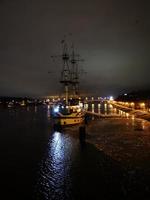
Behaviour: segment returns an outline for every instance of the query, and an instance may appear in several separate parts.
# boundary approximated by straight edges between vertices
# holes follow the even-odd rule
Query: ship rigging
[[[81,60],[79,55],[75,54],[74,45],[72,45],[71,50],[72,48],[71,54],[69,54],[69,50],[67,44],[65,40],[64,40],[60,43],[62,43],[62,48],[63,52],[61,56],[62,60],[62,69],[61,73],[60,82],[64,87],[65,97],[65,102],[61,102],[59,105],[55,105],[53,108],[52,116],[57,120],[55,121],[61,125],[73,125],[78,124],[83,122],[84,118],[84,111],[79,101],[79,75],[78,62],[83,61],[83,60],[82,58]],[[51,57],[54,58],[54,56]]]

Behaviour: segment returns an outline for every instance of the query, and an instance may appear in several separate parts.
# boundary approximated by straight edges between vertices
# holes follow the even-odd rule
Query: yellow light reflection
[[[144,131],[145,127],[145,122],[146,121],[142,120],[142,128]]]
[[[131,116],[132,120],[135,120],[135,116],[133,115]]]
[[[92,104],[92,112],[94,112],[94,104]]]
[[[131,117],[132,121],[132,125],[134,128],[135,124],[135,116],[133,115]]]
[[[117,109],[115,107],[113,110],[114,115],[115,114],[117,113]],[[120,114],[120,113],[119,112],[119,114]]]
[[[129,113],[125,113],[126,117],[129,118]]]
[[[98,104],[98,113],[100,113],[100,110],[101,104]]]

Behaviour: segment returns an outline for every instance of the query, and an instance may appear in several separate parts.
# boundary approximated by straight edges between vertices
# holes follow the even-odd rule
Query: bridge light
[[[133,108],[135,104],[132,102],[131,103],[131,107]]]
[[[141,109],[145,109],[145,103],[140,103],[140,105]]]

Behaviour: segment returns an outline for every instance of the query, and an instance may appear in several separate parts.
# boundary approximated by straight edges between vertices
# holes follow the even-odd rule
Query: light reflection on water
[[[69,134],[56,132],[52,133],[50,131],[50,118],[49,120],[50,111],[45,107],[37,107],[37,110],[32,107],[14,109],[1,109],[0,115],[1,119],[1,147],[3,147],[2,167],[1,172],[5,175],[4,179],[6,182],[5,186],[7,191],[16,192],[15,196],[19,196],[18,199],[22,199],[26,193],[30,197],[30,185],[36,173],[38,180],[35,189],[34,196],[36,200],[52,200],[56,199],[64,200],[68,200],[72,199],[72,188],[81,187],[81,192],[90,192],[92,187],[96,187],[91,194],[96,194],[98,199],[103,191],[102,187],[104,183],[106,179],[105,187],[107,188],[110,177],[109,175],[113,166],[101,154],[100,156],[100,162],[97,162],[97,158],[95,150],[94,148],[91,155],[91,148],[87,147],[81,151],[79,142],[77,138],[72,137],[72,129]],[[115,120],[118,122],[122,120],[121,124],[115,126],[117,131],[123,125],[129,125],[125,131],[127,131],[131,128],[136,131],[131,131],[132,134],[141,134],[150,133],[147,131],[147,123],[143,120],[138,120],[132,115],[127,119]],[[100,120],[100,124],[104,125],[99,133],[103,133],[103,128],[109,129],[114,128],[109,120]],[[103,112],[104,107],[102,104],[98,105],[95,104],[94,109]],[[77,177],[77,184],[73,184],[72,177]],[[120,112],[115,108],[111,111],[118,113]],[[39,167],[36,168],[38,161],[41,161]],[[118,183],[115,187],[118,193]],[[110,182],[110,188],[114,185],[112,181],[112,185]],[[111,179],[116,181],[116,176]],[[8,180],[12,180],[12,186]],[[110,167],[108,170],[107,166],[107,162]],[[128,120],[128,124],[124,123]],[[96,131],[100,131],[98,127]],[[102,177],[104,173],[106,177]],[[91,177],[88,176],[91,172]],[[44,151],[46,153],[42,156]],[[39,169],[37,175],[37,168]],[[89,198],[83,198],[79,195],[83,199],[87,199]],[[99,176],[96,174],[101,173]],[[108,112],[110,112],[108,106]],[[122,114],[126,114],[123,111]],[[100,154],[98,150],[97,154]],[[93,178],[93,181],[89,178]],[[97,183],[95,181],[97,177]],[[113,187],[112,194],[114,192]],[[93,127],[94,129],[94,122]]]
[[[47,109],[47,118],[49,119],[51,115],[50,112],[50,106],[48,104]]]
[[[72,199],[71,194],[72,196],[72,181],[70,173],[74,160],[74,156],[77,152],[78,145],[78,140],[73,138],[69,135],[62,133],[58,132],[54,132],[51,136],[48,144],[46,154],[42,161],[40,165],[39,176],[38,182],[37,184],[35,194],[36,192],[36,199],[57,200],[58,199],[64,200],[68,200]],[[131,127],[135,130],[138,126],[137,130],[145,129],[145,124],[144,120],[136,120],[134,116],[112,107],[113,106],[109,106],[102,104],[98,104],[96,105],[92,104],[90,105],[86,105],[86,109],[88,107],[92,111],[104,113],[116,113],[126,118],[127,121],[125,121],[126,126],[130,129]],[[47,111],[47,117],[49,118],[50,114],[49,109]]]
[[[133,129],[138,130],[144,130],[146,128],[145,124],[145,120],[137,120],[134,115],[126,112],[122,110],[120,110],[116,108],[111,104],[106,103],[102,102],[101,103],[89,104],[91,103],[87,104],[88,110],[96,113],[103,114],[108,115],[106,114],[118,115],[118,117],[124,118],[130,121],[125,122],[127,126],[131,125]],[[95,118],[93,115],[92,117],[93,121]]]
[[[35,106],[34,109],[35,112],[37,112],[37,106]]]
[[[101,104],[98,104],[98,112],[100,115],[100,110]]]
[[[145,127],[145,122],[146,121],[142,120],[142,128],[144,131]]]
[[[132,123],[133,128],[135,125],[135,116],[133,115],[131,115]]]
[[[50,138],[47,149],[47,154],[43,160],[40,166],[39,177],[39,179],[36,190],[39,193],[35,195],[37,195],[39,199],[52,199],[50,200],[57,199],[70,199],[71,189],[71,179],[69,176],[71,164],[72,146],[73,142],[71,138],[64,134],[59,132],[55,132],[52,134],[52,138]]]
[[[95,107],[93,103],[92,106],[92,112],[94,112],[95,108],[94,110]]]

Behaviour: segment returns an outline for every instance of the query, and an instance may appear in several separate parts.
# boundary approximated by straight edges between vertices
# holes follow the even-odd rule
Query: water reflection
[[[142,128],[144,131],[145,127],[145,121],[143,119],[141,125],[142,123]]]
[[[106,109],[108,109],[107,105],[109,105],[105,103],[104,106],[104,114],[107,114],[108,110]]]
[[[95,108],[94,110],[95,107],[93,103],[92,106],[92,112],[95,112]]]
[[[72,195],[72,187],[75,191],[74,194],[78,193],[79,198],[73,198],[76,199],[102,199],[102,195],[105,188],[106,194],[110,194],[110,196],[114,197],[114,190],[118,195],[118,192],[123,190],[123,193],[127,196],[130,191],[134,188],[133,193],[137,193],[142,183],[135,182],[140,180],[137,173],[137,180],[129,176],[129,183],[123,173],[123,179],[120,178],[120,175],[116,175],[119,170],[116,167],[116,163],[110,163],[108,158],[99,151],[94,148],[87,145],[86,148],[79,149],[78,140],[71,137],[74,133],[74,129],[67,134],[57,132],[51,133],[49,132],[50,120],[47,120],[47,115],[49,113],[49,109],[38,107],[38,112],[34,113],[34,107],[30,107],[29,113],[25,108],[21,108],[12,110],[7,110],[1,109],[0,115],[1,119],[1,130],[2,134],[1,141],[1,146],[4,150],[2,160],[2,172],[5,176],[4,181],[7,182],[5,187],[7,191],[15,192],[18,197],[22,199],[26,193],[30,197],[25,199],[31,199],[30,186],[36,175],[37,163],[41,159],[43,152],[46,152],[40,164],[38,172],[38,181],[35,189],[34,196],[36,200],[52,200],[56,199],[65,200],[70,200]],[[134,115],[130,115],[129,120],[125,119],[117,120],[97,120],[97,124],[93,123],[91,131],[91,136],[90,140],[94,139],[96,144],[106,145],[106,148],[114,150],[121,145],[125,134],[125,142],[126,140],[126,135],[129,140],[135,139],[136,145],[133,142],[133,146],[143,153],[149,153],[149,149],[142,149],[141,147],[148,143],[149,145],[149,139],[145,133],[149,134],[149,130],[145,121],[135,119]],[[103,112],[105,106],[101,104],[93,108],[98,109]],[[114,135],[114,147],[110,140],[106,140]],[[128,133],[137,134],[137,137],[130,137]],[[117,138],[115,132],[119,135],[118,143],[115,141]],[[127,187],[122,187],[121,183],[127,183]],[[125,122],[128,121],[129,125],[126,129]],[[8,182],[9,179],[13,180],[13,185]],[[113,109],[113,112],[120,112],[116,109]],[[128,186],[127,194],[124,191]],[[115,185],[117,177],[119,182]],[[117,151],[122,155],[122,150]],[[76,180],[73,182],[72,176]],[[129,142],[129,148],[132,146]],[[143,176],[144,179],[149,176]],[[117,199],[126,199],[121,197]],[[133,126],[132,128],[131,122],[133,122]],[[111,133],[107,135],[107,131]],[[114,151],[111,152],[114,156]],[[146,159],[145,163],[149,161]],[[90,197],[87,195],[91,193]],[[140,143],[139,149],[137,148]],[[133,182],[131,186],[131,181]]]
[[[39,193],[35,195],[40,199],[52,199],[50,200],[57,199],[69,199],[70,194],[71,190],[71,180],[69,176],[70,169],[71,163],[71,159],[72,143],[71,138],[59,132],[54,132],[52,136],[49,141],[47,149],[47,153],[40,166],[39,177],[39,179],[36,190]]]
[[[100,108],[101,110],[101,105],[102,104],[98,103],[98,112],[100,115],[101,111]]]
[[[37,112],[37,106],[34,107],[34,112]]]
[[[129,113],[125,113],[126,118],[128,119],[129,117]]]
[[[58,132],[54,132],[51,136],[49,140],[45,157],[42,162],[40,166],[39,176],[39,180],[37,186],[36,192],[36,196],[38,196],[39,197],[35,199],[51,199],[51,200],[55,199],[59,199],[63,200],[67,199],[71,199],[72,184],[72,180],[70,175],[70,171],[72,166],[72,162],[74,161],[73,155],[73,151],[77,151],[78,150],[74,147],[77,146],[73,143],[76,143],[74,139],[66,134],[65,134]],[[98,105],[93,104],[88,105],[88,104],[84,106],[87,108],[89,107],[92,112],[105,113],[117,113],[121,116],[126,118],[125,123],[128,129],[132,127],[133,130],[144,130],[145,128],[145,124],[144,120],[135,120],[135,119],[134,115],[130,115],[130,114],[112,107],[112,106],[105,104],[96,104]],[[50,114],[48,108],[47,110],[47,116],[51,115]]]
[[[132,123],[133,128],[135,125],[135,116],[133,115],[131,115]]]
[[[87,110],[88,110],[88,103],[84,104],[84,109]]]
[[[111,104],[102,102],[98,102],[98,103],[91,104],[90,102],[88,105],[89,111],[95,112],[96,113],[108,115],[108,114],[118,116],[118,117],[127,119],[129,121],[125,121],[125,123],[128,128],[132,128],[133,130],[138,131],[146,130],[147,128],[145,121],[146,120],[141,120],[136,118],[134,114],[130,114],[130,113],[123,111],[125,110],[120,110],[117,108],[116,108]],[[92,117],[93,121],[95,118],[93,115]]]
[[[117,108],[115,108],[112,104],[101,102],[102,103],[97,102],[99,103],[90,103],[86,105],[85,103],[85,108],[89,108],[86,110],[90,110],[89,111],[104,115],[114,115],[115,117],[118,116],[118,117],[130,119],[131,118],[133,120],[134,115],[126,112],[122,110],[120,110]],[[94,120],[94,117],[93,118]]]
[[[49,120],[50,116],[50,106],[48,104],[47,109],[47,117]]]

